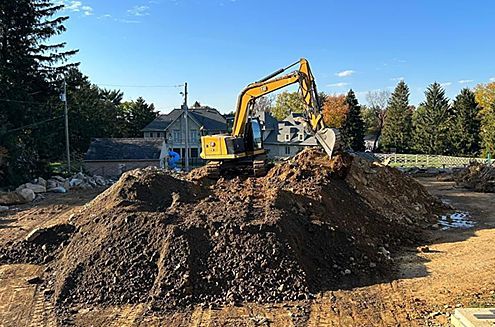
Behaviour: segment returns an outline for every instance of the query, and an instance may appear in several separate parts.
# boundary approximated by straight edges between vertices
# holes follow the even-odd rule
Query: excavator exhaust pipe
[[[340,149],[340,132],[336,129],[326,127],[321,129],[315,133],[315,137],[320,146],[323,148],[330,158],[332,158],[333,154]]]

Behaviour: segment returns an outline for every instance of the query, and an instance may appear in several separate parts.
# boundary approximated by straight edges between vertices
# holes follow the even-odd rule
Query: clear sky
[[[81,69],[94,83],[110,88],[121,88],[127,100],[142,96],[163,112],[179,106],[182,100],[178,88],[156,86],[171,86],[189,82],[190,104],[195,101],[218,108],[222,113],[234,110],[238,92],[248,84],[302,57],[310,61],[319,89],[330,94],[347,92],[351,87],[357,94],[361,103],[365,103],[365,93],[370,90],[391,89],[402,77],[410,87],[412,104],[421,103],[426,86],[435,81],[443,84],[449,97],[453,98],[461,88],[495,80],[495,1],[432,0],[348,1],[231,0],[65,0],[67,13],[71,18],[67,24],[68,31],[62,36],[70,48],[77,48],[81,50],[74,60],[81,61]]]

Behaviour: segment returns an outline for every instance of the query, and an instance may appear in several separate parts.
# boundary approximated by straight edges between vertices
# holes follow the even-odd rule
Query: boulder
[[[9,210],[9,207],[5,206],[0,206],[0,212],[4,212]]]
[[[26,188],[19,191],[16,191],[17,194],[21,196],[24,200],[22,203],[26,203],[31,202],[36,198],[36,194],[35,193],[32,189]]]
[[[45,193],[46,191],[46,187],[38,184],[26,183],[25,186],[25,188],[30,189],[35,193]]]
[[[57,187],[56,187],[48,189],[48,192],[55,193],[66,193],[67,191],[64,187],[60,186],[59,186]]]
[[[66,179],[60,176],[52,176],[52,180],[53,179],[59,182],[63,182],[61,183],[65,182]]]
[[[36,182],[36,184],[40,185],[46,188],[47,186],[47,182],[44,178],[40,177],[39,177]]]
[[[77,187],[83,183],[83,180],[82,179],[74,178],[70,180],[70,185],[71,189],[73,187]]]
[[[47,189],[50,189],[55,188],[59,186],[59,182],[53,179],[48,179],[47,182],[47,186],[46,184]]]

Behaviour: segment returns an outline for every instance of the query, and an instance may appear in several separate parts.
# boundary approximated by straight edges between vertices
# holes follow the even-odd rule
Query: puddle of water
[[[455,229],[467,229],[472,228],[476,225],[474,221],[470,220],[470,216],[468,212],[456,212],[448,216],[445,215],[441,217],[438,223],[442,226],[441,230],[446,230],[454,228]]]

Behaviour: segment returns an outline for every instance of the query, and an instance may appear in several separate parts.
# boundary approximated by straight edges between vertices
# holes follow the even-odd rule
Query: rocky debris
[[[9,209],[9,207],[5,206],[0,206],[0,213],[3,212],[10,210]]]
[[[406,174],[411,176],[418,177],[424,177],[447,176],[452,174],[452,173],[458,169],[459,168],[438,168],[432,167],[428,168],[422,167],[398,167],[397,169]]]
[[[59,224],[44,228],[38,228],[30,232],[26,238],[20,242],[8,243],[4,247],[0,248],[0,264],[19,263],[40,264],[50,262],[68,241],[71,236],[75,231],[75,226],[68,224]]]
[[[495,192],[495,166],[481,163],[475,163],[473,162],[467,167],[453,174],[453,178],[456,183],[456,185],[470,189],[472,189],[478,192]]]
[[[35,194],[40,193],[45,193],[46,191],[46,186],[44,186],[40,184],[26,183],[27,184],[23,184],[18,187],[17,187],[16,191],[19,191],[24,189],[28,189],[32,190]],[[46,180],[45,183],[46,185]]]
[[[43,198],[42,194],[47,192],[56,193],[66,193],[71,189],[90,189],[98,187],[103,187],[111,185],[114,182],[101,176],[88,176],[82,173],[79,173],[70,178],[64,178],[60,176],[53,176],[46,180],[44,178],[40,177],[29,183],[23,184],[17,187],[15,192],[4,193],[0,193],[0,205],[11,205],[28,203],[34,201],[37,197],[41,199]]]

